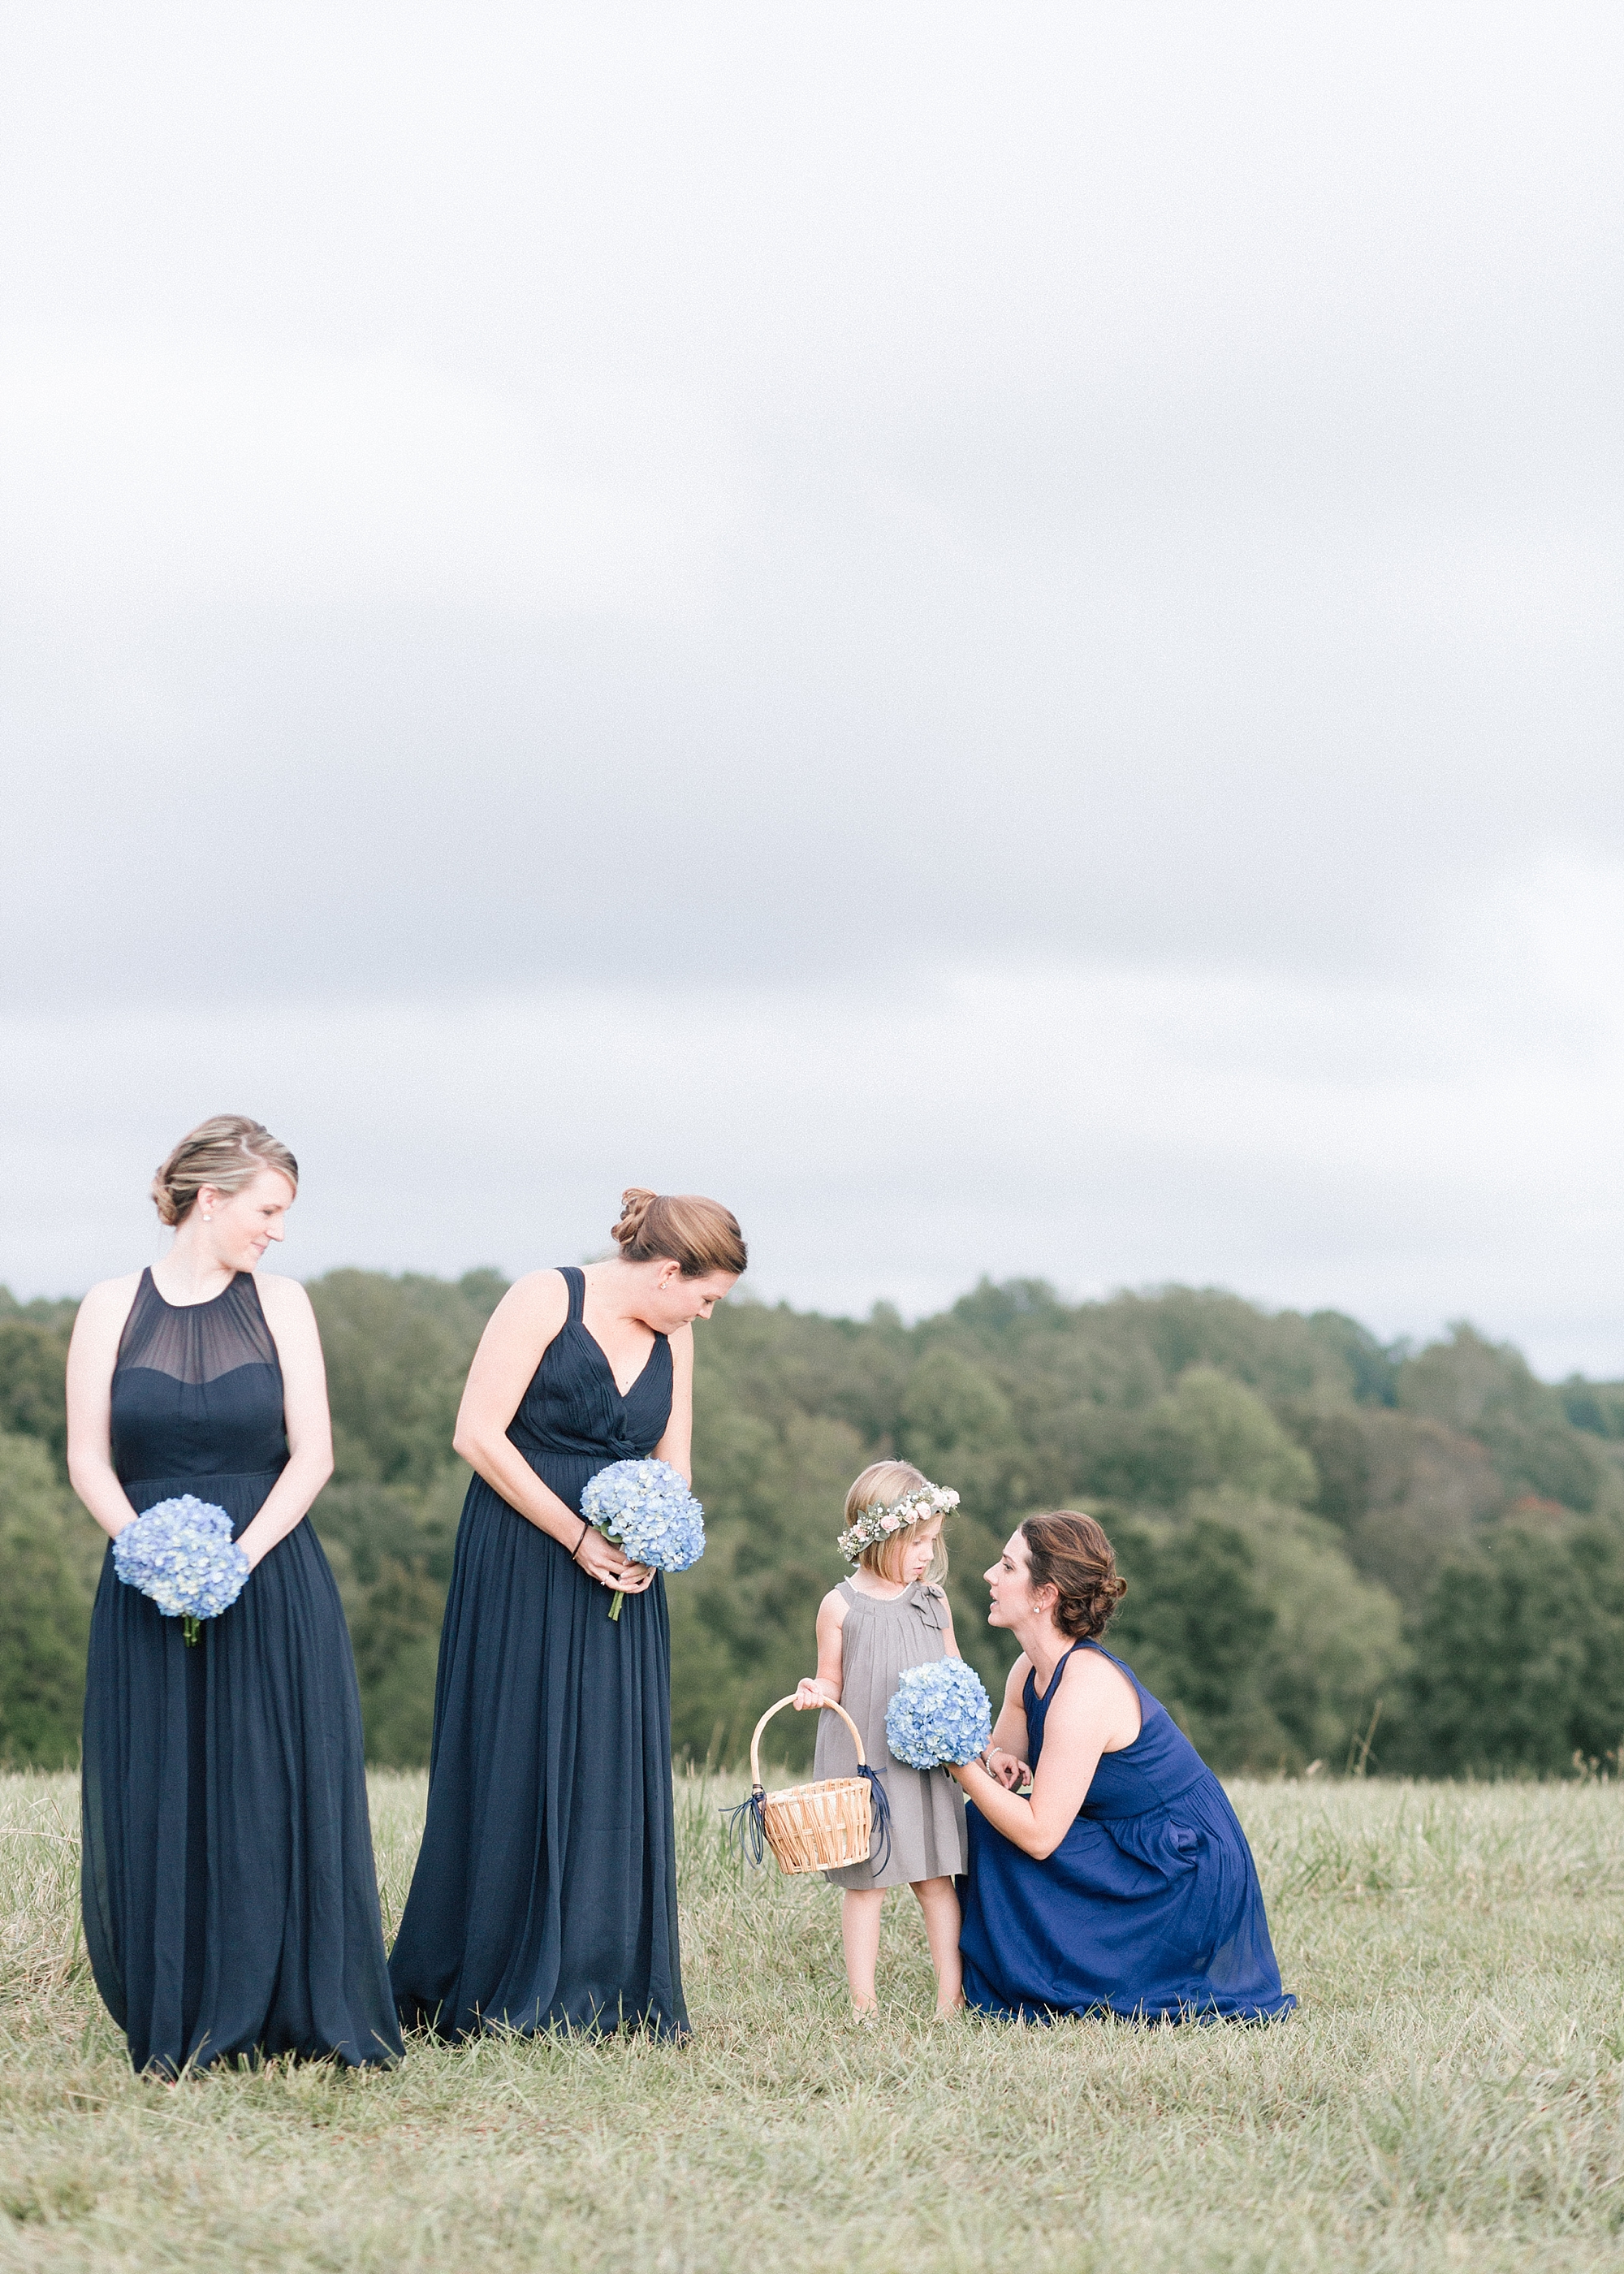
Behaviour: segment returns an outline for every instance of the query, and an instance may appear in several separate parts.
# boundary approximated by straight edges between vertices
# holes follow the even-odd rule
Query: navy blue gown
[[[365,1782],[359,1698],[350,1639],[335,1585],[317,1536],[305,1519],[263,1557],[237,1600],[186,1646],[181,1623],[117,1577],[109,1547],[94,1608],[84,1718],[82,1906],[86,1945],[98,1989],[126,2037],[134,2068],[166,2073],[284,2053],[362,2067],[398,2057],[402,2040],[388,1992]],[[261,1507],[288,1459],[281,1367],[252,1274],[241,1273],[208,1304],[171,1306],[145,1271],[121,1339],[111,1386],[111,1454],[135,1512],[186,1493],[226,1510],[238,1535]]]
[[[574,1562],[568,1548],[533,1525],[476,1475],[466,1494],[441,1632],[425,1833],[390,1967],[402,2020],[455,2041],[491,2023],[527,2032],[643,2027],[664,2037],[688,2030],[679,1964],[671,1763],[669,1624],[662,1576],[625,1600],[619,1623],[609,1619],[610,1593]],[[613,1462],[650,1455],[668,1425],[673,1381],[669,1344],[658,1336],[642,1374],[622,1397],[603,1351],[583,1323],[583,1274],[566,1266],[569,1315],[544,1355],[506,1434],[544,1481],[573,1510],[590,1477]]]
[[[1267,2019],[1291,2010],[1297,1999],[1282,1991],[1250,1845],[1220,1783],[1168,1713],[1121,1660],[1110,1658],[1132,1683],[1141,1703],[1141,1732],[1127,1748],[1102,1754],[1079,1816],[1054,1853],[1041,1862],[1013,1846],[970,1804],[968,1878],[961,1938],[966,1996],[971,2007],[1007,2018],[1037,2021],[1109,2011],[1132,2018]],[[1100,1647],[1086,1642],[1065,1653],[1041,1698],[1031,1674],[1024,1690],[1030,1760],[1034,1772],[1041,1758],[1046,1714],[1076,1649]]]

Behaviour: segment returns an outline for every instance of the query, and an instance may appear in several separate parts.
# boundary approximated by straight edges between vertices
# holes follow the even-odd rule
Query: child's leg
[[[842,1894],[841,1929],[849,1988],[854,2007],[872,2011],[876,2007],[876,1975],[880,1931],[883,1890],[846,1890]]]
[[[930,1954],[936,1977],[938,2013],[955,2012],[963,2006],[962,1969],[959,1950],[960,1909],[953,1879],[944,1877],[911,1884],[923,1914]]]

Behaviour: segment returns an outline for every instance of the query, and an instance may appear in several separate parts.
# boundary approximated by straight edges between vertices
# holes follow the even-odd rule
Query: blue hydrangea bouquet
[[[903,1670],[886,1711],[885,1728],[888,1748],[900,1761],[925,1772],[949,1763],[965,1765],[985,1750],[991,1738],[990,1701],[985,1688],[973,1668],[959,1657],[949,1656]]]
[[[198,1643],[202,1621],[217,1616],[236,1601],[251,1573],[248,1557],[233,1540],[231,1521],[223,1509],[188,1495],[158,1503],[139,1515],[113,1541],[114,1567],[120,1580],[148,1596],[165,1616],[181,1616],[184,1643],[189,1646]]]
[[[630,1560],[669,1573],[685,1570],[702,1558],[705,1545],[702,1508],[678,1470],[658,1459],[626,1459],[607,1466],[590,1478],[582,1495],[581,1513],[587,1521],[622,1547]],[[608,1615],[618,1622],[624,1600],[623,1591],[614,1591]]]

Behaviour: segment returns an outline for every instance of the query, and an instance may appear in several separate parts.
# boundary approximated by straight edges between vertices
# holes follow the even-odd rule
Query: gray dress
[[[842,1704],[861,1732],[868,1760],[882,1775],[891,1813],[891,1855],[877,1875],[867,1862],[824,1872],[829,1883],[848,1889],[885,1888],[965,1872],[967,1860],[965,1803],[960,1787],[942,1769],[921,1773],[898,1760],[888,1750],[884,1714],[903,1669],[944,1657],[947,1619],[944,1593],[935,1585],[914,1582],[898,1598],[883,1601],[861,1593],[846,1580],[838,1589],[848,1605],[842,1634]],[[820,1713],[813,1774],[817,1780],[852,1775],[857,1764],[850,1733],[836,1714]]]

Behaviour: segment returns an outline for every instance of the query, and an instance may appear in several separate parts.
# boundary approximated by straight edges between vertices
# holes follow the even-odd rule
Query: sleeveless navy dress
[[[365,1792],[360,1709],[352,1653],[337,1590],[318,1539],[305,1519],[263,1557],[236,1602],[186,1646],[181,1623],[117,1577],[109,1547],[93,1611],[83,1734],[83,1918],[94,1977],[140,2073],[289,2053],[361,2066],[395,2059],[402,2047],[387,1984]],[[115,1469],[136,1513],[185,1493],[224,1509],[239,1535],[261,1506],[288,1460],[281,1367],[252,1275],[241,1272],[211,1303],[172,1307],[145,1271],[121,1339],[111,1386],[111,1439]]]
[[[466,1493],[442,1629],[425,1833],[390,1967],[402,2021],[455,2041],[489,2023],[528,2032],[643,2027],[667,2038],[688,2033],[679,1963],[671,1762],[669,1627],[663,1577],[625,1600],[619,1622],[609,1619],[610,1593],[579,1569],[567,1547],[538,1530],[477,1475]],[[506,1434],[551,1489],[574,1510],[590,1478],[614,1461],[650,1456],[668,1425],[673,1381],[669,1344],[658,1336],[640,1377],[622,1397],[605,1353],[583,1322],[583,1273],[565,1266],[569,1315],[544,1354]]]
[[[1041,1862],[1025,1854],[996,1831],[972,1803],[967,1810],[970,1856],[961,1939],[966,1996],[971,2007],[1007,2018],[1037,2021],[1109,2011],[1135,2019],[1266,2019],[1290,2011],[1297,1999],[1282,1991],[1251,1849],[1220,1782],[1162,1706],[1120,1660],[1101,1651],[1132,1682],[1141,1704],[1141,1732],[1127,1748],[1101,1755],[1079,1817],[1054,1852]],[[1041,1698],[1030,1673],[1024,1691],[1031,1766],[1039,1765],[1046,1713],[1077,1648],[1099,1649],[1086,1642],[1064,1653]]]

